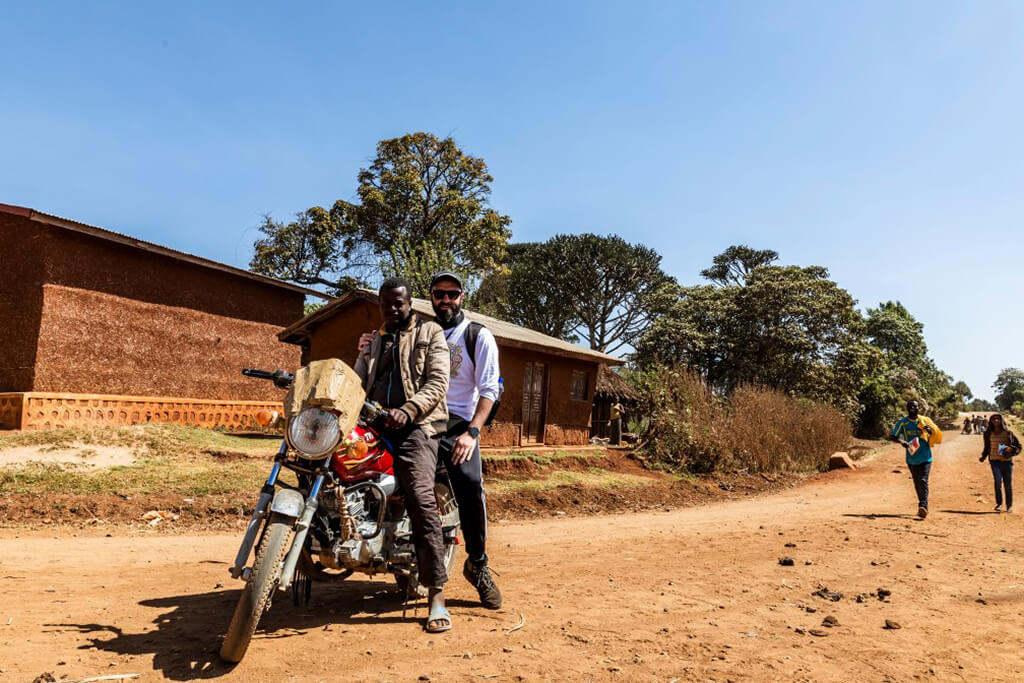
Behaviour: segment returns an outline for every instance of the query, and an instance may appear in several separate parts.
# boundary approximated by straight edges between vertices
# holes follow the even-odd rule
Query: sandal
[[[429,612],[424,627],[428,633],[441,633],[451,630],[452,626],[452,619],[450,614],[445,607],[434,607]]]

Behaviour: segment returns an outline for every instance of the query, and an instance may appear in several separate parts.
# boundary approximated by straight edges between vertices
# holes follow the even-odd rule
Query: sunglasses
[[[462,294],[462,290],[451,290],[433,289],[431,293],[434,299],[441,300],[447,299],[454,300],[458,299]]]

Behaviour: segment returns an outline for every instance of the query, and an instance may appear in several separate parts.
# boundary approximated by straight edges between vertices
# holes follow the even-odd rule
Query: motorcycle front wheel
[[[270,519],[258,547],[252,570],[251,578],[243,588],[233,616],[219,653],[221,658],[228,662],[237,663],[244,657],[260,619],[269,606],[272,594],[278,584],[293,525],[292,518],[273,513]]]
[[[435,495],[442,527],[455,527],[451,536],[456,537],[460,531],[460,524],[458,508],[453,492],[447,483],[438,482],[435,486]],[[411,574],[394,574],[396,583],[401,591],[410,597],[427,597],[428,593],[427,589],[419,583],[418,572],[414,565]],[[458,545],[452,542],[444,546],[444,563],[447,575],[451,577],[455,569]]]

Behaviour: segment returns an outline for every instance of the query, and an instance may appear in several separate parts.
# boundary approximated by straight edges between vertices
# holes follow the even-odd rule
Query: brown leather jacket
[[[402,381],[408,401],[400,407],[429,437],[445,431],[447,426],[448,412],[445,397],[448,389],[450,374],[450,351],[442,329],[436,322],[422,321],[413,313],[406,327],[398,332],[399,357]],[[368,390],[375,382],[382,341],[379,330],[367,348],[357,359],[354,370],[361,377],[363,390]]]

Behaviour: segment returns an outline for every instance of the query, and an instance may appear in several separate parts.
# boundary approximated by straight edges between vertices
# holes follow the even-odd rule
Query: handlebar
[[[363,404],[362,412],[364,417],[370,421],[387,416],[389,411],[376,402],[367,400]]]
[[[242,374],[249,377],[268,380],[272,381],[278,388],[287,389],[291,386],[294,380],[294,375],[284,370],[278,370],[272,373],[267,371],[257,369],[243,368]]]

